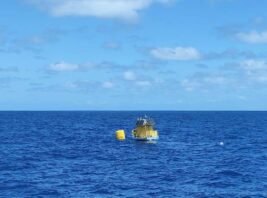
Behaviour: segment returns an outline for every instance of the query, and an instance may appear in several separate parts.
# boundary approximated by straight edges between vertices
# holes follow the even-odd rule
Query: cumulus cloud
[[[262,84],[266,84],[267,82],[267,61],[263,60],[253,59],[249,59],[251,60],[247,60],[240,62],[239,66],[243,72],[246,80],[251,84],[258,83]]]
[[[145,87],[149,86],[153,83],[151,81],[147,80],[141,80],[143,81],[138,81],[134,84],[138,85],[136,86]]]
[[[261,32],[253,31],[245,33],[243,32],[236,33],[236,37],[241,41],[248,43],[254,44],[261,43],[267,43],[267,30]]]
[[[198,89],[203,89],[207,88],[214,87],[222,86],[230,82],[230,78],[224,75],[225,74],[209,73],[195,73],[194,75],[181,81],[181,86],[187,91],[192,91]]]
[[[74,64],[63,62],[59,62],[57,63],[53,63],[49,65],[49,70],[55,71],[57,72],[72,71],[76,71],[80,69],[80,65],[76,64]]]
[[[189,91],[202,90],[200,91],[211,89],[216,89],[224,87],[235,81],[231,75],[225,73],[213,72],[208,73],[210,72],[205,73],[201,72],[198,72],[188,77],[181,81],[180,85],[187,91]]]
[[[136,80],[136,74],[132,71],[127,71],[123,73],[123,78],[124,80],[131,81]]]
[[[103,82],[102,85],[103,88],[110,89],[114,87],[114,83],[113,83],[109,81],[105,81],[107,82]]]
[[[80,71],[78,72],[86,71],[90,69],[112,69],[114,72],[114,70],[119,68],[119,66],[115,65],[112,63],[107,62],[95,63],[91,62],[76,64],[70,63],[63,61],[58,61],[60,62],[51,63],[46,69],[46,70],[54,72],[75,72]]]
[[[210,60],[215,59],[231,59],[244,58],[242,57],[249,58],[255,58],[257,56],[254,52],[247,50],[230,49],[226,49],[226,50],[219,52],[212,51],[207,53],[205,53],[202,55],[202,59]]]
[[[266,88],[267,80],[267,61],[262,59],[248,59],[239,62],[231,63],[227,70],[222,70],[226,68],[224,67],[220,68],[221,70],[216,72],[212,72],[200,73],[198,72],[180,81],[180,85],[187,91],[192,91],[201,90],[199,91],[214,89],[219,89],[223,88],[228,89],[234,89],[238,90],[241,88],[247,88],[255,85],[258,89],[261,86]]]
[[[176,0],[56,0],[58,1],[52,0],[29,0],[27,1],[47,11],[55,16],[92,16],[102,18],[113,18],[127,20],[135,20],[138,16],[139,11],[144,9],[155,3],[168,4]]]
[[[65,83],[64,88],[65,89],[69,91],[74,91],[83,92],[94,91],[101,90],[101,88],[103,88],[102,84],[103,83],[94,81],[88,80],[79,80],[77,81]]]
[[[263,70],[267,70],[267,62],[265,60],[249,59],[250,60],[245,60],[240,63],[240,67],[246,70],[247,71],[252,71]]]
[[[128,88],[138,89],[139,90],[143,88],[145,89],[153,87],[156,85],[161,85],[165,82],[160,78],[157,78],[153,77],[146,75],[145,76],[143,72],[141,73],[137,71],[128,70],[123,73],[122,80],[124,80],[125,83]]]
[[[192,60],[196,60],[201,58],[201,56],[200,52],[196,49],[192,47],[180,47],[170,48],[164,47],[166,48],[155,48],[150,51],[150,54],[155,58],[162,60],[170,60],[183,61]]]
[[[104,43],[103,47],[106,49],[111,49],[116,50],[121,48],[119,47],[121,47],[119,43],[115,42],[107,42],[105,43]]]
[[[46,28],[40,33],[36,35],[30,35],[18,36],[14,37],[14,35],[10,34],[5,34],[3,38],[5,39],[1,42],[1,27],[0,29],[0,50],[1,52],[10,53],[21,53],[25,51],[29,51],[33,53],[35,58],[44,58],[42,55],[42,50],[43,52],[42,46],[53,43],[59,41],[66,32],[66,31],[62,30],[59,28]],[[2,42],[2,47],[1,45]]]

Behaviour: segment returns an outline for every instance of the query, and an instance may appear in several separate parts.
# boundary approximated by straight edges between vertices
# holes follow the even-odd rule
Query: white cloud
[[[241,68],[246,70],[247,71],[265,70],[267,69],[267,62],[263,60],[262,60],[248,59],[250,60],[245,60],[240,63],[240,66]]]
[[[266,74],[262,74],[255,76],[253,77],[255,78],[250,78],[256,82],[261,83],[262,83],[266,84],[267,82],[267,74],[265,73]]]
[[[151,82],[149,81],[143,80],[145,81],[137,81],[135,84],[138,86],[142,87],[146,87],[151,85]]]
[[[231,67],[221,67],[221,69],[216,72],[196,73],[180,81],[181,87],[188,91],[194,91],[201,90],[199,91],[218,90],[227,90],[231,89],[236,91],[243,90],[253,87],[254,88],[266,87],[267,83],[267,61],[263,59],[248,59],[242,61],[233,63],[229,65]]]
[[[132,71],[127,71],[123,73],[123,76],[124,80],[132,81],[136,79],[136,74]]]
[[[79,69],[80,67],[80,66],[76,64],[72,64],[64,62],[57,62],[59,63],[54,63],[49,65],[49,70],[60,72],[69,71],[75,71]]]
[[[27,1],[41,8],[46,10],[53,15],[58,16],[91,16],[103,18],[114,18],[126,20],[135,20],[138,16],[138,12],[148,7],[154,3],[168,4],[176,0],[29,0]]]
[[[267,30],[265,31],[260,32],[254,31],[252,31],[247,33],[243,33],[241,32],[236,34],[236,37],[240,40],[247,43],[257,44],[258,43],[267,43]]]
[[[121,49],[119,48],[121,47],[119,43],[115,42],[106,42],[108,43],[104,43],[103,47],[107,49],[115,49],[113,50],[117,49]]]
[[[83,71],[87,71],[88,69],[92,69],[96,68],[103,69],[108,67],[108,66],[102,63],[98,64],[87,62],[89,63],[75,64],[69,63],[62,61],[54,63],[53,63],[49,65],[47,69],[51,71],[58,72],[66,72]]]
[[[222,86],[225,85],[231,81],[231,79],[230,78],[226,76],[221,74],[203,73],[197,73],[192,76],[181,81],[181,86],[187,91],[191,91],[199,89],[204,89],[213,87],[218,88],[218,86]]]
[[[196,49],[192,47],[181,47],[169,48],[165,47],[167,48],[156,48],[151,50],[150,52],[152,56],[158,59],[165,60],[177,60],[179,61],[194,60],[202,58],[200,52]]]
[[[101,87],[101,83],[99,83],[94,81],[84,80],[79,80],[77,81],[65,83],[64,88],[68,90],[75,91],[87,92],[93,90],[99,89]]]
[[[200,86],[199,82],[196,81],[191,79],[185,79],[181,81],[181,86],[187,91],[192,91],[198,87]]]
[[[267,80],[267,61],[263,60],[251,59],[249,60],[241,61],[239,65],[243,72],[244,72],[245,78],[250,83],[257,83],[266,84]]]
[[[109,81],[105,81],[107,82],[103,82],[102,87],[105,88],[110,89],[114,87],[114,83],[113,83]]]
[[[33,44],[41,44],[45,42],[46,41],[42,38],[38,36],[34,36],[30,38],[29,41]]]

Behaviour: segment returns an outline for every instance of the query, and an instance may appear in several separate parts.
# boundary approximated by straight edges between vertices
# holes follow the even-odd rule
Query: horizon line
[[[267,110],[218,110],[220,109],[216,110],[53,110],[49,109],[51,110],[0,110],[0,112],[138,112],[142,111],[153,112],[263,112],[267,111]]]

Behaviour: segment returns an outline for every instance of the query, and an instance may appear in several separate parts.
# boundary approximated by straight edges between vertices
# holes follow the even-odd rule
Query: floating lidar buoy
[[[150,118],[146,116],[143,118],[138,118],[136,123],[136,127],[133,131],[132,129],[132,135],[135,140],[144,141],[155,141],[159,139],[158,133],[155,129],[154,131],[154,121]]]
[[[117,130],[116,133],[116,139],[118,140],[122,140],[120,141],[125,140],[125,134],[124,130]]]

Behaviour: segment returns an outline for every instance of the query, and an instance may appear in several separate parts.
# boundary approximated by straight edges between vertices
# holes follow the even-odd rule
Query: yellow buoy
[[[124,130],[117,130],[116,132],[116,136],[117,140],[125,140],[125,134]]]

